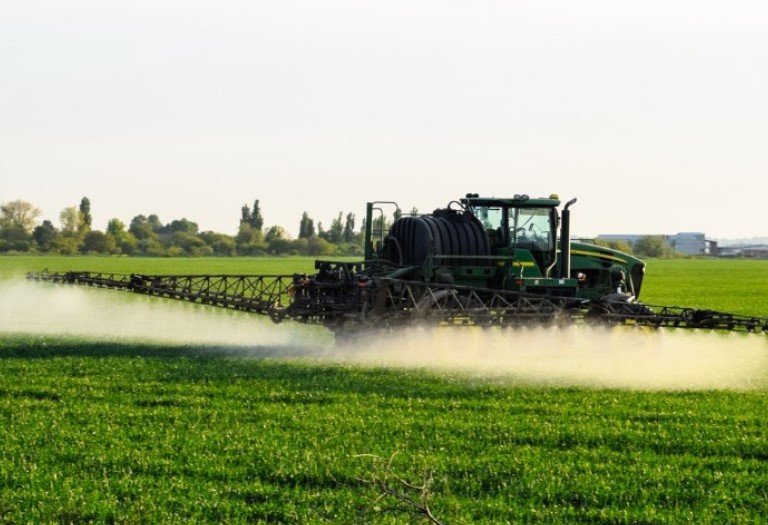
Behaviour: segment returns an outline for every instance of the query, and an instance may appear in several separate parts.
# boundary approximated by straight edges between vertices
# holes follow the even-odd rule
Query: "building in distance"
[[[697,256],[730,257],[757,258],[768,258],[768,243],[759,238],[753,239],[749,242],[745,241],[713,240],[707,239],[705,234],[701,232],[680,232],[673,235],[627,234],[599,234],[596,239],[603,241],[624,242],[634,247],[635,242],[641,238],[651,236],[662,237],[671,248],[682,255]]]
[[[705,234],[700,232],[680,232],[673,235],[664,234],[658,235],[652,235],[663,238],[671,248],[679,253],[686,255],[716,255],[717,249],[717,241],[707,240]],[[641,238],[651,236],[647,234],[599,234],[596,239],[604,241],[625,242],[631,246]]]

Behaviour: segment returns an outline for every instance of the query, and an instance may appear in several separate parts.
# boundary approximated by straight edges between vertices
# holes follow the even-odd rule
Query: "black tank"
[[[424,266],[430,247],[434,244],[435,264],[448,266],[467,265],[482,266],[490,264],[489,259],[474,259],[473,256],[490,256],[490,243],[482,223],[471,213],[458,210],[443,209],[435,211],[432,215],[402,217],[394,223],[390,230],[384,251],[384,257],[398,265],[413,266]],[[440,257],[442,256],[465,256],[457,259]]]

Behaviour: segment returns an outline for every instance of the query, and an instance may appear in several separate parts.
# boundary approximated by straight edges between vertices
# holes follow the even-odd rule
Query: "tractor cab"
[[[482,198],[475,194],[468,194],[462,201],[482,223],[490,241],[492,255],[505,258],[511,258],[512,265],[517,267],[522,275],[549,277],[557,263],[557,229],[559,220],[557,211],[560,201],[554,194],[548,198],[531,198],[526,195],[516,195],[511,198]]]
[[[563,295],[574,295],[586,299],[596,299],[609,295],[638,298],[645,268],[645,262],[628,254],[590,243],[570,241],[570,206],[576,200],[568,201],[562,211],[562,220],[558,212],[560,201],[556,194],[546,198],[530,198],[526,195],[516,195],[510,199],[482,198],[474,194],[469,194],[461,201],[483,225],[491,242],[491,252],[505,276],[502,284],[496,284],[506,289],[518,289],[540,293],[557,293]]]
[[[558,229],[561,225],[558,211],[561,201],[555,194],[545,198],[532,198],[527,195],[515,195],[510,198],[488,198],[473,194],[468,194],[460,201],[482,224],[491,244],[491,258],[498,269],[493,287],[547,295],[574,296],[578,293],[578,280],[571,278],[569,264],[569,244],[565,242],[558,246]],[[564,209],[563,234],[567,238],[569,212],[565,210],[573,201]]]

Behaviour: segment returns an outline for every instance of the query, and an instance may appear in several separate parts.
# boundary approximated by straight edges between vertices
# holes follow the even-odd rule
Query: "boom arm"
[[[432,284],[389,277],[371,277],[358,272],[356,263],[318,262],[320,273],[309,277],[303,274],[283,275],[130,275],[83,272],[52,273],[47,271],[27,274],[28,280],[82,285],[123,290],[249,312],[269,316],[275,323],[287,318],[303,323],[323,325],[333,329],[395,327],[415,323],[426,323],[444,326],[518,326],[591,323],[623,325],[768,333],[768,318],[746,316],[709,310],[667,306],[652,306],[627,300],[624,296],[593,300],[444,284]]]
[[[81,285],[130,291],[154,296],[185,300],[198,303],[268,315],[277,310],[290,299],[290,291],[297,276],[293,275],[166,275],[116,274],[76,271],[59,273],[45,271],[26,274],[29,280]]]

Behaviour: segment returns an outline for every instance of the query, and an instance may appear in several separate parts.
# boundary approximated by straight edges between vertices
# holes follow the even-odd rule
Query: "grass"
[[[768,514],[768,435],[764,424],[768,398],[765,391],[652,392],[498,384],[448,373],[363,367],[276,356],[275,349],[226,347],[110,341],[6,332],[0,338],[0,523],[354,523],[397,524],[420,521],[408,506],[389,498],[377,500],[381,487],[367,482],[382,475],[373,457],[392,458],[395,472],[418,485],[432,476],[430,508],[444,523],[487,524],[512,523],[675,524],[761,523]],[[707,305],[715,301],[714,281],[733,291],[761,287],[761,297],[750,295],[733,304],[766,315],[761,301],[767,290],[765,261],[650,261],[645,291],[653,304]],[[0,275],[18,276],[42,263],[53,270],[75,268],[122,272],[187,272],[183,268],[213,273],[254,266],[248,273],[273,273],[263,268],[287,260],[50,259],[0,258]],[[313,261],[293,260],[299,268]]]
[[[386,458],[397,452],[395,468],[410,480],[421,481],[428,470],[435,470],[433,511],[449,523],[751,523],[768,513],[768,436],[763,425],[768,399],[763,393],[742,394],[723,392],[652,393],[603,390],[496,386],[460,378],[419,372],[324,365],[310,362],[216,356],[207,348],[106,343],[50,338],[7,337],[3,340],[0,387],[0,486],[0,521],[43,523],[402,523],[405,515],[374,512],[376,491],[362,482],[372,474],[369,453]]]
[[[53,271],[86,271],[127,274],[133,273],[154,274],[197,274],[201,273],[212,274],[275,274],[312,273],[314,269],[314,258],[304,257],[245,257],[223,258],[212,257],[208,258],[157,258],[149,257],[143,258],[85,256],[79,257],[21,256],[0,257],[0,278],[22,278],[28,272],[34,272],[46,269]]]
[[[641,299],[648,304],[675,306],[690,306],[764,317],[768,316],[768,260],[722,259],[701,259],[663,260],[648,260],[646,276],[641,293]]]

